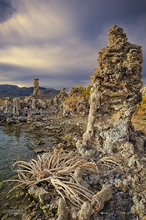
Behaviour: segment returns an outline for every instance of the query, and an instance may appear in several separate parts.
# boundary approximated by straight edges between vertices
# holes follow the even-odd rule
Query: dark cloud
[[[11,17],[16,11],[16,10],[12,5],[12,4],[11,0],[0,0],[0,23],[2,23],[11,18]]]
[[[81,70],[78,70],[78,68],[74,68],[74,70],[70,70],[70,73],[68,70],[68,74],[64,73],[58,75],[58,73],[52,73],[44,70],[32,68],[20,67],[13,65],[0,64],[0,68],[3,76],[3,79],[1,79],[1,83],[6,82],[4,81],[8,80],[12,82],[23,82],[24,85],[28,85],[31,86],[33,78],[39,77],[40,79],[40,85],[45,86],[50,88],[54,88],[54,83],[58,89],[60,89],[64,86],[65,87],[69,90],[70,86],[85,84],[90,83],[89,80],[89,78],[91,74],[85,72]],[[41,71],[41,75],[40,73]],[[48,76],[49,74],[49,78]]]
[[[84,84],[89,83],[89,77],[97,66],[97,51],[106,46],[107,37],[107,32],[113,23],[122,27],[127,34],[130,43],[141,45],[143,49],[144,62],[146,58],[146,0],[91,0],[57,0],[59,1],[51,0],[0,0],[0,56],[0,77],[1,83],[6,82],[10,82],[25,85],[31,85],[33,77],[39,77],[42,86],[55,87],[59,88],[64,87],[68,88],[77,84]],[[146,64],[143,64],[143,80],[146,85]]]
[[[76,1],[72,0],[68,2],[67,0],[66,1],[65,1],[67,5],[67,1],[70,9],[71,8],[73,12],[72,12],[75,16],[74,15],[74,19],[76,19],[76,23],[78,24],[81,31],[80,32],[83,38],[90,38],[88,37],[94,38],[102,31],[104,27],[109,27],[113,24],[121,25],[122,24],[128,25],[132,23],[135,23],[140,16],[145,15],[146,15],[146,1],[144,0],[117,0],[94,0],[90,1],[86,0],[82,1]]]

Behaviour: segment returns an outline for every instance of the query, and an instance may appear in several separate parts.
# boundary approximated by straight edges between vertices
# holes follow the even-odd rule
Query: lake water
[[[13,183],[5,182],[7,183],[2,183],[3,180],[6,180],[17,174],[12,170],[11,165],[15,162],[20,160],[24,160],[27,161],[36,156],[34,154],[30,149],[35,145],[35,140],[33,135],[25,131],[19,127],[15,126],[11,125],[13,126],[8,126],[6,127],[0,126],[0,219],[16,219],[20,219],[20,216],[16,217],[18,216],[13,217],[12,215],[15,210],[20,210],[20,204],[21,200],[17,195],[18,200],[14,197],[16,197],[16,189],[12,194],[8,195],[7,196],[8,191],[17,183]]]
[[[10,127],[11,126],[8,127],[0,127],[0,181],[1,181],[8,178],[14,174],[13,170],[11,169],[11,165],[15,162],[19,160],[27,160],[31,159],[34,155],[30,149],[34,143],[33,137],[24,131],[20,130],[20,128]]]

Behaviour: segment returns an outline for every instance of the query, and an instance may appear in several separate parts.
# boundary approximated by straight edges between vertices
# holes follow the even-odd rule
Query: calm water
[[[6,128],[4,127],[0,127],[0,181],[1,181],[8,178],[14,174],[13,170],[11,169],[11,165],[15,162],[19,160],[27,160],[31,159],[34,155],[30,149],[34,143],[34,141],[32,137],[27,133],[21,130],[19,129],[21,128],[11,127],[10,126]]]
[[[14,126],[2,127],[0,125],[0,219],[21,219],[21,216],[24,211],[26,204],[28,205],[29,203],[25,197],[21,192],[20,189],[14,191],[8,195],[8,191],[15,186],[16,183],[12,182],[6,182],[2,183],[3,180],[6,180],[17,174],[12,170],[11,166],[13,163],[19,160],[23,160],[27,161],[35,157],[34,153],[29,149],[35,146],[35,136],[26,132],[20,127],[16,126],[12,125]],[[15,214],[15,216],[12,215]]]

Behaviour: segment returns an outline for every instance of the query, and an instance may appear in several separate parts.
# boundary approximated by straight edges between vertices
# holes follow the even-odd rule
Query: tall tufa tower
[[[39,78],[34,78],[33,80],[33,84],[34,90],[38,90],[39,88]]]

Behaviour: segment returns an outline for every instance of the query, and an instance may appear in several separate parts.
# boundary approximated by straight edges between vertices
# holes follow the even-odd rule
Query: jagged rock
[[[20,98],[13,98],[13,115],[19,116],[20,114]]]
[[[50,195],[43,187],[39,187],[35,185],[34,185],[30,187],[28,191],[30,195],[31,195],[35,198],[39,199],[39,202],[42,204],[48,203],[50,200]]]
[[[23,99],[21,99],[17,97],[13,98],[13,100],[7,99],[3,108],[3,112],[6,114],[12,114],[10,115],[14,117],[13,118],[17,116],[17,117],[21,116],[24,117],[28,117],[27,119],[31,121],[34,119],[37,120],[33,115],[44,115],[48,114],[48,104],[43,99],[43,94],[41,90],[39,88],[39,79],[34,79],[34,89],[33,94],[28,97],[26,97]],[[42,119],[42,116],[41,117]]]
[[[58,204],[58,208],[57,212],[58,216],[57,220],[69,220],[68,215],[68,211],[66,203],[64,199],[62,198],[60,198]]]
[[[74,173],[74,175],[78,182],[83,186],[87,188],[89,187],[86,181],[83,180],[83,172],[84,172],[82,168],[80,167],[76,168],[76,169]]]
[[[111,185],[103,186],[103,187],[100,191],[93,195],[92,200],[91,202],[87,201],[83,203],[80,209],[81,210],[77,210],[74,206],[70,211],[70,212],[72,219],[77,220],[87,220],[91,219],[91,214],[95,212],[95,209],[98,212],[102,210],[104,207],[105,202],[109,201],[112,197],[112,185],[110,184]]]
[[[42,98],[43,94],[43,93],[39,88],[39,79],[37,78],[36,77],[33,81],[34,90],[33,93],[33,97],[36,98]]]
[[[112,185],[106,185],[108,186],[103,186],[101,190],[92,197],[92,201],[91,203],[92,207],[94,207],[98,212],[103,209],[105,202],[109,201],[112,197]]]
[[[90,220],[91,213],[92,211],[92,207],[90,203],[88,202],[84,202],[83,205],[82,205],[80,210],[78,214],[79,217],[77,218],[80,220]]]
[[[64,108],[63,115],[66,116],[66,115],[73,116],[83,116],[88,115],[89,111],[89,98],[91,86],[87,86],[84,88],[81,86],[77,86],[73,88],[71,88],[70,87],[69,92],[64,102]]]
[[[49,113],[51,115],[63,115],[64,104],[65,98],[66,97],[65,88],[64,88],[60,90],[60,93],[51,99],[49,105],[48,103]]]
[[[129,147],[126,143],[129,142],[130,134],[132,127],[131,118],[136,109],[135,107],[137,103],[141,101],[141,95],[140,90],[142,86],[141,78],[142,64],[143,60],[142,55],[142,51],[141,47],[134,44],[130,44],[127,40],[126,35],[123,31],[123,29],[115,25],[114,24],[108,32],[109,38],[107,47],[102,49],[99,53],[98,63],[98,67],[91,78],[93,85],[90,94],[90,109],[88,118],[88,122],[86,132],[84,133],[82,142],[78,143],[77,141],[77,147],[81,148],[81,144],[87,149],[93,149],[105,153],[113,153],[121,150],[124,143],[126,148],[128,146],[127,151]]]
[[[144,86],[141,90],[142,95],[146,96],[146,86]]]
[[[11,100],[8,98],[7,99],[5,103],[5,105],[3,109],[4,113],[8,114],[12,114],[13,109],[13,105]]]
[[[12,116],[23,116],[27,117],[28,121],[33,121],[33,115],[39,115],[37,114],[43,115],[48,114],[46,115],[65,116],[84,116],[88,114],[89,110],[89,101],[88,103],[91,86],[88,86],[84,88],[82,86],[80,87],[76,87],[72,88],[69,90],[69,94],[67,95],[64,88],[59,91],[61,92],[51,99],[47,100],[44,97],[42,92],[39,88],[39,79],[37,78],[33,80],[34,87],[33,94],[28,97],[26,97],[23,99],[15,98],[12,100],[7,100],[4,107],[0,109],[5,113],[8,114],[12,114]]]

